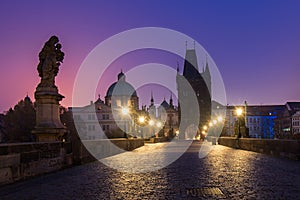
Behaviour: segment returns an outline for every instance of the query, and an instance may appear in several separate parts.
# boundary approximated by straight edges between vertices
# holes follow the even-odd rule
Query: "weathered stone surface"
[[[199,153],[200,143],[194,143],[192,147],[176,161],[170,165],[162,169],[151,172],[143,173],[130,173],[120,172],[110,168],[99,162],[94,162],[43,176],[0,188],[0,198],[5,200],[16,199],[130,199],[134,200],[143,199],[299,199],[300,193],[300,173],[299,169],[300,165],[299,161],[278,158],[254,152],[230,148],[220,145],[215,145],[212,151],[203,159],[199,159]],[[129,168],[133,165],[147,165],[152,159],[151,152],[155,149],[162,147],[165,143],[158,143],[154,144],[147,144],[143,147],[136,150],[136,152],[149,152],[149,156],[146,156],[142,159],[134,163],[134,157],[129,157],[128,152],[118,155],[119,159],[125,168]],[[159,158],[164,160],[164,154],[161,154]]]
[[[277,156],[284,157],[297,160],[300,160],[300,142],[295,140],[276,140],[266,139],[246,138],[242,138],[238,139],[231,137],[220,137],[218,141],[220,143],[219,144],[234,148],[240,148],[240,149],[252,151]]]
[[[24,179],[30,177],[49,172],[56,171],[64,167],[72,164],[72,160],[69,155],[67,156],[64,149],[63,144],[59,142],[54,142],[52,143],[26,143],[6,144],[2,144],[0,146],[3,150],[0,156],[0,185],[5,184]],[[7,155],[2,155],[5,153]]]
[[[81,157],[83,163],[92,161],[96,159],[101,159],[106,157],[111,156],[127,151],[131,151],[144,145],[144,140],[142,139],[126,139],[121,138],[117,139],[113,139],[107,140],[109,139],[91,140],[85,140],[81,141],[83,142],[84,146],[81,147],[82,149],[80,157]]]
[[[10,155],[1,155],[0,158],[0,168],[10,167],[12,166],[19,165],[20,163],[20,154],[12,154]]]
[[[5,167],[7,168],[0,168],[0,185],[3,184],[5,184],[13,182],[12,176],[12,172],[10,167]]]

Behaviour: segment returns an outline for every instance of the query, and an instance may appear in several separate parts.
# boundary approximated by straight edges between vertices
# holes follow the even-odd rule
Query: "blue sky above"
[[[61,103],[68,107],[71,103],[72,89],[75,76],[80,65],[89,52],[101,42],[111,36],[123,31],[134,28],[150,26],[169,28],[186,34],[198,41],[209,53],[217,65],[223,78],[226,89],[228,104],[241,104],[245,99],[251,104],[282,104],[288,101],[300,101],[300,86],[299,82],[300,66],[299,54],[300,50],[300,1],[294,1],[147,1],[75,1],[1,1],[0,6],[1,45],[0,60],[1,85],[0,90],[0,112],[7,110],[28,94],[33,99],[35,88],[39,81],[36,67],[38,63],[38,54],[44,44],[52,34],[56,34],[60,39],[66,56],[56,81],[61,93],[66,97]],[[116,78],[116,73],[120,70],[116,67],[102,87],[108,87]],[[149,102],[149,96],[141,97],[142,104]],[[130,67],[130,60],[123,64]],[[161,101],[163,97],[159,97],[157,101]]]

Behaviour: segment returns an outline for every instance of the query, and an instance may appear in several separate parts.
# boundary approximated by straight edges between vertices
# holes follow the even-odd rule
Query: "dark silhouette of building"
[[[177,70],[177,79],[178,99],[180,128],[180,134],[179,134],[181,138],[191,138],[199,136],[202,127],[210,121],[211,117],[211,77],[207,61],[203,73],[199,73],[198,63],[195,49],[187,49],[186,52],[183,71],[182,75],[179,74],[179,67]],[[187,128],[193,124],[198,124],[198,130],[196,135],[189,135]],[[193,106],[192,98],[196,96],[198,103],[198,109]],[[195,121],[197,118],[197,114],[198,110],[200,113],[199,122]],[[189,89],[191,85],[192,89]]]

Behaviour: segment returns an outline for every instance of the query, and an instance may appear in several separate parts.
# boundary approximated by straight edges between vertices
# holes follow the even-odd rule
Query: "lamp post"
[[[129,109],[126,107],[122,107],[121,112],[123,116],[127,116],[129,113]],[[127,128],[126,123],[127,125],[127,119],[125,119],[124,122],[124,138],[127,138]]]
[[[237,108],[236,111],[237,118],[238,122],[238,138],[241,138],[240,123],[240,116],[242,115],[243,111],[241,108]]]
[[[152,137],[153,136],[155,131],[153,133],[153,127],[155,123],[154,120],[151,119],[149,122],[150,128],[149,126],[150,132],[150,136],[148,137]]]
[[[144,135],[143,126],[144,124],[146,119],[145,118],[142,114],[140,117],[139,115],[138,121],[141,127],[140,129],[141,133],[141,137],[144,138],[144,137],[143,133]]]

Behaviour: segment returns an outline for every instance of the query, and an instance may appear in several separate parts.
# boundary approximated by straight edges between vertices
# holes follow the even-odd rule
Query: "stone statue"
[[[39,61],[40,61],[37,67],[38,72],[40,77],[41,77],[41,81],[39,85],[39,87],[56,87],[55,84],[55,77],[58,73],[60,64],[63,62],[64,56],[64,52],[61,51],[61,47],[62,47],[57,36],[52,36],[45,44],[43,48],[39,54]]]
[[[60,117],[59,102],[65,97],[58,93],[58,89],[55,83],[55,77],[58,73],[60,64],[62,63],[65,55],[61,50],[62,45],[60,44],[57,36],[52,36],[44,45],[42,49],[39,54],[39,63],[37,67],[38,72],[41,80],[37,87],[35,92],[36,114],[36,125],[32,133],[36,135],[37,142],[62,141],[68,132],[65,126],[61,123]]]

